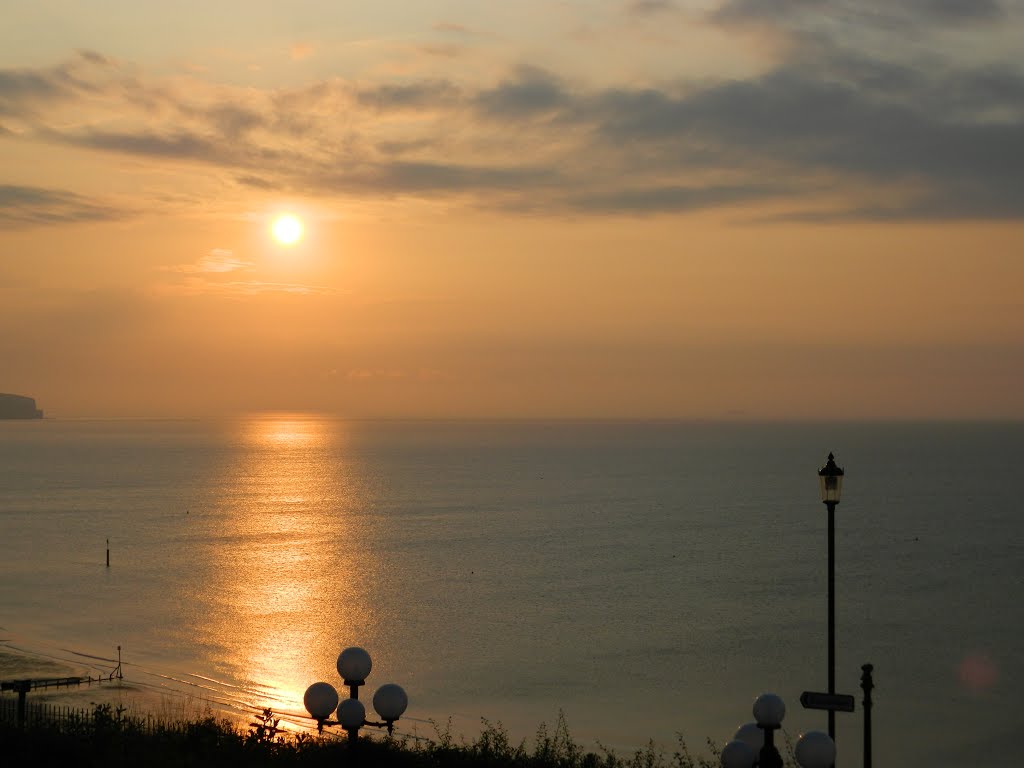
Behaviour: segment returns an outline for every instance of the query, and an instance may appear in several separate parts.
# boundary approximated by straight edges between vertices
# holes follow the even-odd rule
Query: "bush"
[[[148,766],[155,768],[231,768],[295,766],[303,768],[343,768],[350,766],[381,768],[718,768],[717,748],[708,742],[714,759],[692,758],[681,736],[676,751],[669,757],[652,743],[625,758],[602,746],[597,752],[585,750],[571,738],[565,719],[561,712],[552,732],[542,723],[531,750],[524,741],[514,745],[502,724],[483,719],[481,732],[474,742],[453,739],[450,720],[443,728],[434,722],[435,739],[408,737],[360,738],[354,748],[334,735],[320,737],[307,734],[292,735],[279,728],[280,720],[269,709],[257,716],[247,732],[238,731],[230,721],[209,715],[172,723],[156,722],[127,714],[123,708],[103,704],[82,715],[57,722],[33,722],[23,728],[0,719],[0,742],[3,746],[5,764],[40,766],[77,766],[101,768]]]

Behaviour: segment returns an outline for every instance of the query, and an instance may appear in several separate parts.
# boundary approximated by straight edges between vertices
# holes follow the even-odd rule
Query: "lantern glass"
[[[843,475],[819,476],[820,484],[821,500],[825,503],[839,503],[840,499],[843,480]]]
[[[844,474],[844,470],[836,465],[834,456],[831,452],[824,467],[818,470],[821,496],[822,502],[828,504],[838,504],[840,500]]]

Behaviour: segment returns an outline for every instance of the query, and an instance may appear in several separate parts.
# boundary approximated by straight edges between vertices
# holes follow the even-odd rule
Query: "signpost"
[[[862,669],[861,687],[864,693],[863,705],[864,717],[863,722],[864,750],[864,768],[871,768],[872,762],[871,715],[872,702],[871,691],[874,687],[872,675],[874,665],[868,664],[863,664]]]

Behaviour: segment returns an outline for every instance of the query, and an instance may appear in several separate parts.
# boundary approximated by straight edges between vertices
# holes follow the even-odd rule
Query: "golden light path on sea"
[[[362,633],[374,617],[358,587],[360,571],[366,572],[357,541],[362,527],[342,460],[345,439],[344,426],[308,417],[283,415],[239,422],[240,459],[219,502],[226,521],[216,574],[219,583],[210,586],[220,605],[208,619],[210,638],[225,650],[225,672],[244,679],[259,698],[249,702],[255,708],[267,706],[282,714],[304,714],[302,699],[306,686],[321,679],[341,687],[333,666],[343,643],[352,644],[356,620]]]

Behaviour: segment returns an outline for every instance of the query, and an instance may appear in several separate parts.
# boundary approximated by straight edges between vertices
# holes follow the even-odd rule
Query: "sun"
[[[302,238],[304,228],[300,219],[294,215],[290,214],[285,214],[277,217],[273,222],[271,228],[272,234],[275,240],[284,245],[292,245]]]

